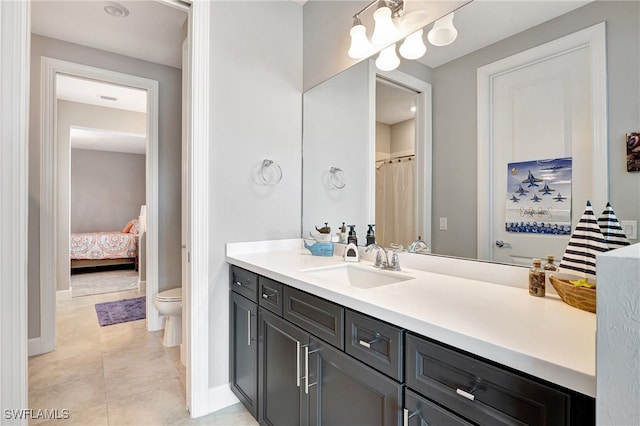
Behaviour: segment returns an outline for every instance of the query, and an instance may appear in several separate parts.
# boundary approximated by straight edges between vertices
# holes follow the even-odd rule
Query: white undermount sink
[[[413,277],[404,275],[397,272],[375,269],[372,267],[366,268],[348,264],[341,264],[324,267],[306,269],[302,272],[325,279],[337,284],[341,284],[363,289],[368,289],[396,283],[413,279]]]

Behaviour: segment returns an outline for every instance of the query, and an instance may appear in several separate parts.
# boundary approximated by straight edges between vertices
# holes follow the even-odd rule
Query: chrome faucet
[[[370,252],[375,249],[377,252],[374,267],[377,267],[381,269],[397,271],[401,270],[399,263],[398,253],[394,252],[391,258],[391,262],[389,262],[389,254],[387,249],[375,243],[373,243],[366,248],[366,252]],[[382,258],[382,253],[384,253],[384,261]]]

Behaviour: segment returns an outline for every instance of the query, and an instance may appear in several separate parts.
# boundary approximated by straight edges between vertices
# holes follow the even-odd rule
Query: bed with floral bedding
[[[70,239],[70,250],[71,268],[76,268],[118,264],[133,263],[137,269],[138,257],[138,248],[139,224],[138,219],[133,219],[120,231],[93,232],[79,233],[72,233]]]

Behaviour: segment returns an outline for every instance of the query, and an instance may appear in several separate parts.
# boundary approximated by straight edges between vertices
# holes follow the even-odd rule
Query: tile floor
[[[75,298],[58,302],[57,315],[57,346],[55,351],[29,358],[29,405],[31,409],[69,409],[70,419],[53,420],[31,419],[31,425],[134,425],[138,426],[179,425],[258,425],[240,403],[199,419],[191,419],[186,411],[185,394],[185,369],[179,359],[179,348],[166,348],[161,345],[162,332],[146,332],[144,320],[103,327],[99,327],[94,306],[97,303],[141,296],[136,290]]]

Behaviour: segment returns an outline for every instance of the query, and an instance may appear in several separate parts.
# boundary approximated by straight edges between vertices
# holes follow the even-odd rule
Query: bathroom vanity
[[[511,286],[435,273],[405,266],[401,272],[380,271],[367,261],[348,265],[339,256],[317,257],[302,248],[302,239],[227,245],[230,279],[230,388],[261,424],[286,425],[290,424],[411,425],[582,425],[595,424],[595,315],[572,308],[553,295],[543,298],[530,297],[525,286]],[[450,259],[452,268],[463,269],[465,260]],[[486,264],[487,273],[496,265]]]

